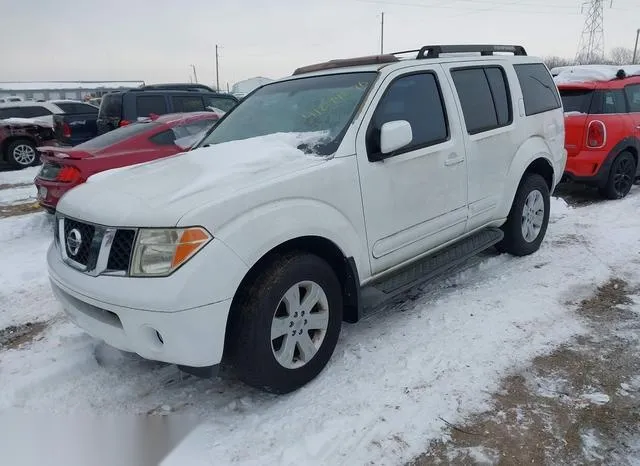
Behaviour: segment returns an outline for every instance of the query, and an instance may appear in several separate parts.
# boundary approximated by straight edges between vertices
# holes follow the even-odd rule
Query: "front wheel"
[[[607,183],[599,190],[601,195],[606,198],[612,200],[624,198],[630,192],[635,180],[637,165],[634,156],[630,153],[625,151],[619,154],[614,161],[611,167]]]
[[[288,254],[272,261],[251,284],[238,293],[242,293],[231,311],[227,339],[228,356],[240,379],[251,386],[275,393],[284,394],[299,388],[316,377],[327,364],[335,348],[341,328],[343,304],[340,284],[332,268],[322,259],[314,255],[302,252]]]
[[[507,220],[503,227],[504,237],[502,241],[496,245],[499,251],[518,256],[523,256],[531,254],[538,250],[547,230],[550,210],[550,194],[548,185],[542,176],[535,174],[527,174],[520,184]]]

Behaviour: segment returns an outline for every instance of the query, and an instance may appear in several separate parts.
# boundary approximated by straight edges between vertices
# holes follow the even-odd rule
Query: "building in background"
[[[27,82],[0,82],[0,98],[19,97],[24,100],[55,100],[59,99],[78,100],[82,100],[90,98],[100,97],[108,92],[116,90],[124,90],[139,87],[145,84],[144,81],[107,81],[103,82],[85,81],[66,81],[34,82],[31,81]]]
[[[239,98],[243,97],[252,91],[256,88],[263,85],[274,81],[273,79],[264,77],[254,77],[236,83],[232,86],[231,93],[235,96]]]

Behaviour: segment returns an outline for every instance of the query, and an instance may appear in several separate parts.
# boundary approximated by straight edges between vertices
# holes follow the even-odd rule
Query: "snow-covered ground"
[[[627,199],[572,208],[559,198],[553,198],[551,221],[545,242],[539,252],[523,259],[489,253],[472,262],[466,269],[435,283],[407,293],[404,299],[380,309],[354,325],[345,324],[334,356],[319,378],[288,396],[272,396],[250,389],[225,374],[211,381],[182,376],[174,366],[145,361],[116,351],[86,335],[65,319],[47,284],[45,253],[51,239],[51,221],[44,212],[0,219],[0,328],[37,321],[49,323],[40,337],[17,348],[0,350],[0,411],[16,409],[20,412],[120,414],[158,412],[174,416],[178,413],[197,415],[200,423],[166,459],[165,465],[236,464],[322,465],[399,464],[424,451],[430,440],[443,438],[447,422],[457,424],[471,413],[484,409],[505,374],[529,363],[532,358],[588,330],[569,304],[588,295],[613,274],[637,281],[640,238],[640,189],[635,188]],[[31,175],[24,172],[0,172],[0,184],[24,183]],[[0,201],[10,198],[12,189],[0,190]]]

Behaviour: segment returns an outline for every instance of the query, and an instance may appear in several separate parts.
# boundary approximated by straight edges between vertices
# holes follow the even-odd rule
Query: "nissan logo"
[[[66,240],[67,244],[67,248],[71,256],[76,256],[82,244],[82,237],[80,231],[75,228],[70,230],[67,236]]]

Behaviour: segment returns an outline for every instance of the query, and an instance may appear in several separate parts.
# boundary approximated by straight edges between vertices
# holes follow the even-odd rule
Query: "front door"
[[[463,139],[456,108],[449,85],[439,64],[431,67],[419,66],[411,71],[403,70],[390,74],[377,92],[366,112],[356,140],[363,205],[372,272],[377,274],[411,259],[463,234],[467,218],[467,169]],[[371,154],[380,153],[380,128],[385,122],[407,120],[412,128],[413,140],[409,145],[375,162]]]

